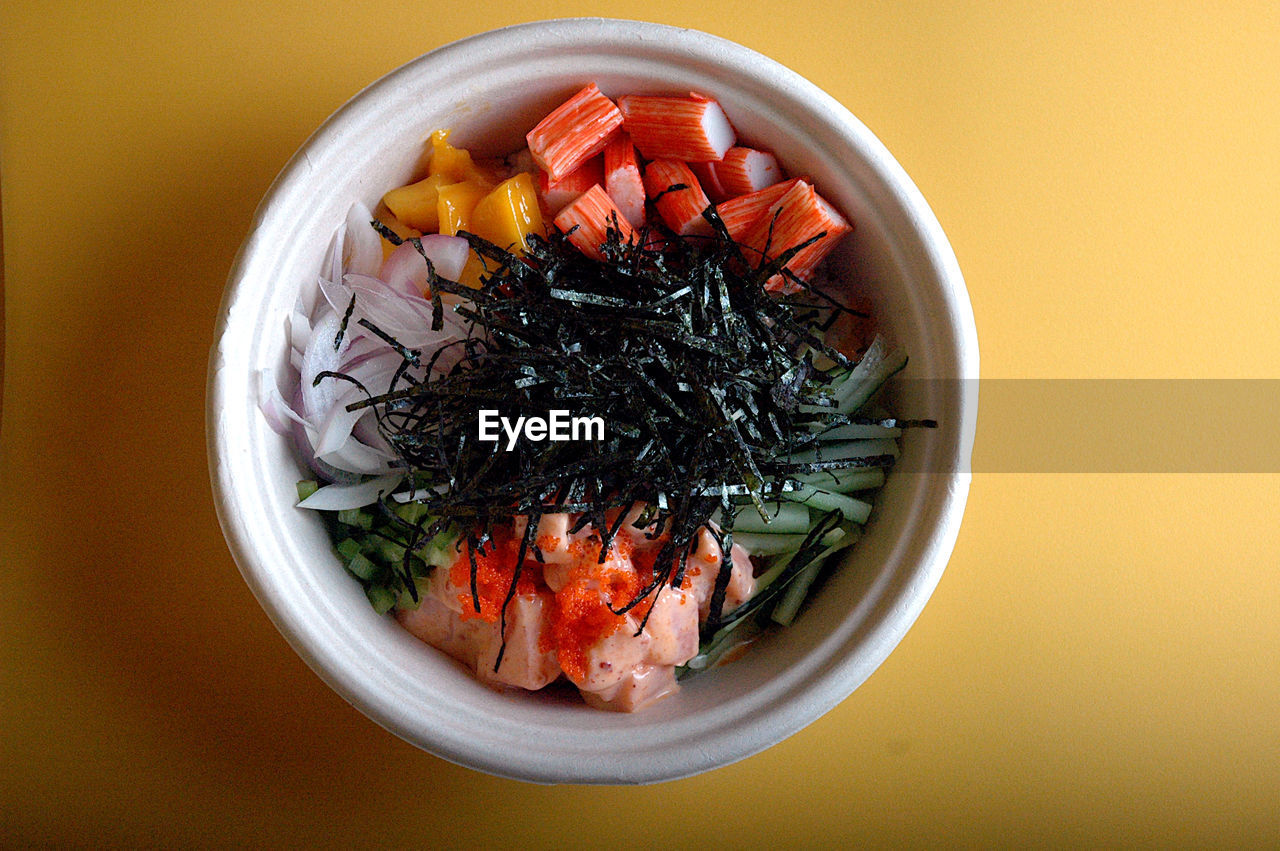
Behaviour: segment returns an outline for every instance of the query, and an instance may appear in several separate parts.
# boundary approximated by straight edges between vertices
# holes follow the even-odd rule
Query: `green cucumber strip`
[[[900,453],[898,442],[890,437],[879,439],[862,439],[838,442],[822,443],[818,447],[797,452],[779,457],[779,461],[787,463],[806,463],[875,457],[885,455],[897,458]]]
[[[819,438],[824,441],[839,441],[884,438],[896,438],[901,436],[902,429],[898,427],[890,427],[874,424],[852,423],[833,427],[819,433]]]
[[[885,483],[885,469],[878,467],[868,467],[826,471],[808,474],[798,474],[790,477],[801,483],[811,485],[827,491],[838,493],[848,493],[879,488]]]
[[[790,625],[807,595],[812,584],[833,554],[853,544],[861,536],[857,530],[849,529],[845,536],[822,552],[815,560],[804,568],[788,586],[771,614],[771,620],[783,626]]]
[[[314,480],[303,480],[296,483],[296,489],[299,501],[304,500],[316,492],[319,488],[319,483]]]
[[[335,545],[335,548],[346,562],[361,554],[362,548],[359,542],[351,538],[346,538]]]
[[[782,553],[768,568],[765,572],[756,578],[756,589],[755,593],[757,596],[774,582],[778,577],[784,573],[798,551],[798,547],[792,547]],[[822,547],[831,547],[841,541],[848,532],[847,522],[824,534],[818,545]]]
[[[449,568],[456,561],[458,554],[455,547],[460,534],[455,530],[450,529],[435,536],[420,552],[426,564],[435,567]]]
[[[783,534],[806,534],[812,525],[807,509],[793,502],[765,502],[765,513],[769,520],[765,520],[754,506],[744,506],[735,512],[733,529],[735,536],[739,532]],[[721,512],[717,511],[712,518],[713,522],[723,526]]]
[[[362,554],[358,553],[348,561],[346,567],[355,576],[365,581],[371,581],[383,570],[379,566]]]
[[[838,413],[851,414],[860,409],[888,379],[905,367],[908,359],[905,353],[898,351],[884,351],[879,354],[879,359],[871,362],[864,371],[862,363],[867,363],[872,353],[869,349],[867,355],[854,371],[854,375],[841,386],[835,395]]]
[[[829,491],[807,484],[799,489],[784,493],[784,497],[824,512],[839,510],[845,520],[858,524],[865,524],[872,509],[870,503],[843,494]]]
[[[749,554],[757,556],[767,556],[780,555],[795,551],[803,542],[805,534],[781,534],[740,532],[735,529],[733,533],[733,542],[743,547]]]
[[[737,622],[731,627],[717,633],[716,637],[684,666],[686,670],[680,673],[692,674],[715,666],[727,652],[760,635],[763,630],[755,618],[747,618]]]
[[[392,510],[400,517],[410,523],[417,524],[429,513],[425,505],[419,502],[408,502],[393,506]]]
[[[386,588],[381,586],[367,586],[365,590],[366,595],[376,612],[381,615],[391,610],[397,602],[397,594]]]
[[[383,538],[377,538],[373,549],[375,553],[388,563],[398,568],[401,564],[407,551],[405,547]]]
[[[343,524],[360,528],[367,530],[372,528],[374,518],[372,513],[359,508],[353,509],[343,509],[338,511],[337,516],[338,521]]]
[[[430,581],[426,578],[417,578],[415,582],[417,593],[417,600],[414,600],[408,589],[401,589],[396,596],[395,608],[399,610],[408,611],[416,610],[421,604],[423,599],[430,589]]]

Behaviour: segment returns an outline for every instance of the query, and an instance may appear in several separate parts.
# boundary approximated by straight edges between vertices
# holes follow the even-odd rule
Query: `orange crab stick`
[[[525,136],[529,149],[536,164],[546,172],[553,183],[562,179],[592,157],[601,152],[623,121],[622,113],[612,101],[601,93],[595,83],[591,83],[545,117]]]
[[[684,96],[625,95],[618,99],[618,106],[624,117],[624,126],[642,155],[648,159],[674,159],[689,162],[719,161],[736,141],[735,131],[717,101],[694,93]]]
[[[739,243],[746,243],[745,237],[747,233],[760,217],[772,208],[785,193],[799,184],[805,182],[802,177],[773,185],[749,194],[737,196],[717,205],[717,211],[732,238]]]
[[[722,160],[711,166],[724,190],[729,197],[751,193],[783,181],[784,175],[775,157],[771,153],[744,147],[733,147],[728,150]]]
[[[771,259],[796,246],[822,234],[821,238],[802,249],[784,267],[801,280],[809,280],[816,266],[836,244],[841,237],[852,229],[849,223],[807,183],[799,182],[793,186],[752,225],[744,236],[743,243],[753,249],[751,253]],[[772,291],[786,291],[794,289],[794,285],[780,273],[766,281],[765,288]]]
[[[606,259],[600,249],[606,243],[608,228],[616,229],[623,243],[634,241],[634,231],[619,209],[601,186],[595,185],[564,208],[554,219],[555,226],[568,236],[568,240],[587,256],[598,261]]]
[[[600,184],[605,180],[600,157],[592,157],[558,181],[551,181],[546,171],[538,171],[538,193],[553,215],[558,212],[594,185]]]
[[[689,164],[699,180],[704,191],[711,200],[718,204],[730,198],[733,194],[726,191],[718,176],[716,168],[718,163],[711,161],[709,162],[695,162]]]
[[[634,144],[626,133],[618,133],[604,149],[604,185],[607,193],[633,227],[640,227],[644,221],[645,188],[640,171]]]
[[[701,214],[710,204],[695,175],[686,163],[675,160],[659,159],[649,163],[645,170],[644,182],[647,193],[663,220],[672,230],[681,235],[700,234],[710,234],[710,225]],[[684,189],[671,189],[678,185],[684,185]]]

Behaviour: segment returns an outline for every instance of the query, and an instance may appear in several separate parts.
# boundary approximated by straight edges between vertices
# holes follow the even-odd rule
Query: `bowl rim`
[[[779,88],[803,95],[809,105],[848,136],[909,219],[928,263],[941,285],[945,316],[934,317],[947,326],[959,379],[978,378],[978,346],[972,308],[956,257],[936,217],[913,182],[880,141],[852,113],[811,82],[772,59],[735,42],[697,30],[612,18],[561,18],[524,23],[487,31],[441,46],[398,67],[366,86],[324,121],[289,160],[267,190],[229,272],[210,355],[206,407],[206,431],[211,480],[220,525],[241,574],[277,628],[303,660],[342,697],[384,728],[416,745],[450,761],[501,776],[537,782],[634,783],[676,779],[735,762],[779,742],[816,720],[855,690],[882,663],[916,619],[940,579],[957,539],[970,482],[969,465],[977,414],[977,381],[958,382],[963,418],[957,450],[940,482],[936,521],[916,543],[920,551],[902,598],[866,630],[859,642],[869,651],[858,659],[834,658],[801,680],[778,685],[791,699],[782,709],[759,704],[737,720],[739,730],[721,730],[712,738],[692,743],[694,752],[679,765],[654,760],[622,773],[585,759],[570,765],[554,765],[544,758],[513,759],[510,754],[479,753],[465,738],[450,730],[431,732],[408,717],[404,709],[382,698],[361,673],[318,644],[296,621],[291,606],[275,583],[271,566],[249,534],[236,491],[227,477],[225,459],[234,448],[220,415],[236,391],[221,365],[220,347],[234,318],[232,308],[247,280],[250,264],[277,191],[302,178],[310,167],[309,156],[383,93],[426,66],[477,49],[533,44],[541,39],[562,45],[575,39],[603,42],[646,39],[689,52],[692,57],[760,78]]]

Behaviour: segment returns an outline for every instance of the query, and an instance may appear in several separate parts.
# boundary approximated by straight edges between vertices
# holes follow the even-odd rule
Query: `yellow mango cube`
[[[374,211],[374,217],[386,228],[399,237],[402,241],[412,237],[422,236],[422,231],[407,225],[401,221],[384,204],[379,206]],[[384,261],[397,247],[384,236],[380,240],[382,247]]]
[[[440,234],[455,235],[461,230],[472,230],[471,221],[472,212],[478,203],[490,191],[486,185],[463,181],[443,186],[438,190],[438,204],[437,209]]]
[[[439,228],[438,205],[438,195],[440,188],[454,182],[443,175],[434,174],[418,182],[389,191],[383,197],[382,201],[395,217],[405,224],[421,232],[435,232]]]
[[[494,181],[490,170],[475,163],[467,149],[453,147],[448,141],[449,130],[433,132],[431,136],[432,153],[428,165],[428,175],[446,178],[448,183],[467,182],[492,186]]]
[[[528,246],[526,237],[533,232],[544,237],[545,232],[533,180],[528,173],[520,173],[498,185],[475,205],[470,217],[471,231],[500,247],[512,251],[524,251]]]

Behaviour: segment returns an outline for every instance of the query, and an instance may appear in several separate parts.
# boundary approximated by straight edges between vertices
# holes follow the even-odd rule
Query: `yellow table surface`
[[[358,714],[311,673],[272,627],[241,580],[221,538],[209,494],[203,427],[205,367],[220,289],[253,209],[278,169],[320,121],[371,80],[431,48],[494,26],[542,17],[602,14],[693,26],[737,40],[794,68],[840,99],[886,143],[925,194],[952,240],[973,297],[986,378],[1275,378],[1280,357],[1280,16],[1266,3],[834,3],[726,2],[491,3],[10,1],[0,6],[0,122],[6,334],[1,449],[0,546],[5,566],[0,623],[0,841],[92,845],[357,844],[445,846],[678,845],[1272,845],[1280,834],[1280,533],[1280,478],[1246,470],[1225,474],[986,472],[979,466],[954,558],[920,620],[884,665],[846,702],[798,735],[758,756],[696,778],[644,788],[536,787],[463,770],[410,747]],[[978,458],[1000,459],[1001,415],[994,407],[980,420]],[[1230,443],[1229,420],[1201,437]]]

